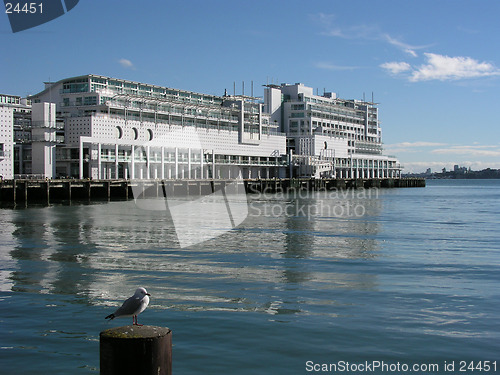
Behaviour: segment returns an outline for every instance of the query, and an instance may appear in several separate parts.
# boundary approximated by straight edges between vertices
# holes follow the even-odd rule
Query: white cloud
[[[118,61],[121,66],[122,64],[122,67],[127,68],[133,69],[134,67],[134,65],[130,60],[123,58]]]
[[[432,142],[422,141],[418,141],[416,142],[405,142],[394,144],[387,145],[386,147],[429,147],[444,146],[448,145],[446,143]]]
[[[431,151],[431,153],[436,154],[450,154],[466,156],[470,156],[479,157],[483,156],[488,157],[500,157],[500,147],[494,146],[487,146],[489,145],[479,146],[476,145],[472,146],[463,145],[461,146],[452,146],[448,148],[439,148]]]
[[[500,70],[491,64],[486,62],[480,62],[472,58],[459,56],[453,57],[431,53],[425,53],[427,64],[422,65],[414,70],[409,80],[413,82],[433,80],[441,80],[441,81],[483,77],[500,75]]]
[[[394,75],[403,74],[410,82],[415,82],[435,80],[446,81],[495,76],[500,75],[500,70],[492,64],[488,62],[481,62],[471,57],[457,56],[450,56],[433,53],[424,53],[426,63],[419,66],[411,65],[406,62],[387,62],[380,65],[385,70]],[[406,43],[401,40],[381,31],[379,27],[375,25],[368,25],[362,24],[345,26],[337,20],[335,15],[331,14],[320,13],[312,16],[315,22],[321,24],[324,31],[320,34],[327,36],[348,39],[360,39],[370,41],[377,41],[387,43],[401,50],[414,58],[418,57],[417,50],[430,47],[432,45],[423,45],[417,46]],[[323,63],[321,68],[341,70],[338,68],[346,68]]]
[[[495,76],[500,75],[500,69],[496,68],[493,64],[486,62],[481,62],[470,57],[464,57],[460,56],[454,57],[431,53],[424,53],[427,63],[414,68],[409,64],[405,62],[387,62],[379,66],[395,76],[405,72],[411,73],[405,75],[410,82],[415,82],[435,80],[446,81]]]
[[[420,141],[414,142],[405,142],[393,144],[384,145],[384,149],[389,153],[398,155],[399,154],[418,153],[420,154],[424,152],[429,152],[426,148],[433,147],[442,147],[448,145],[445,143],[434,142]]]
[[[352,66],[341,66],[333,64],[326,62],[317,62],[315,65],[317,68],[329,70],[335,70],[339,71],[344,70],[351,70],[358,69],[358,67]]]
[[[351,25],[347,27],[340,27],[335,21],[336,16],[332,14],[319,13],[319,14],[311,16],[313,20],[322,24],[324,31],[320,33],[325,36],[334,37],[338,37],[346,39],[378,39],[381,34],[377,27],[366,25]]]
[[[378,26],[374,25],[359,24],[359,25],[340,26],[339,22],[335,22],[336,16],[333,14],[320,13],[313,16],[314,21],[322,24],[324,31],[320,34],[331,37],[338,37],[346,39],[360,39],[386,42],[393,46],[414,57],[418,57],[416,50],[425,48],[429,46],[416,46],[408,44],[386,33],[382,32]]]
[[[415,50],[425,48],[425,46],[413,46],[400,41],[394,38],[387,34],[383,34],[383,38],[390,44],[395,46],[401,49],[406,53],[414,57],[418,56]]]
[[[439,142],[417,141],[415,142],[404,142],[385,145],[384,149],[394,152],[397,150],[399,152],[428,152],[434,154],[453,154],[458,155],[481,156],[500,156],[500,145],[481,145],[476,142],[471,145],[459,145],[455,144],[453,145]],[[430,150],[425,150],[425,148],[435,148]]]
[[[397,75],[403,72],[411,70],[411,65],[405,62],[387,62],[382,64],[379,66],[388,71],[393,75]]]

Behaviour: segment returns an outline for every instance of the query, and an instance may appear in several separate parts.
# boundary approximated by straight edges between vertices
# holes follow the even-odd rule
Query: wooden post
[[[46,180],[46,195],[47,205],[50,204],[50,181],[48,180]]]
[[[87,197],[90,202],[91,198],[91,182],[90,180],[85,183],[84,181],[84,186],[87,185],[87,192],[88,196]]]
[[[71,203],[72,198],[71,185],[71,181],[70,181],[66,183],[67,187],[67,197],[70,203]]]
[[[172,332],[169,328],[152,326],[134,326],[130,325],[106,330],[100,333],[100,375],[107,375],[140,374],[147,375],[172,375]]]

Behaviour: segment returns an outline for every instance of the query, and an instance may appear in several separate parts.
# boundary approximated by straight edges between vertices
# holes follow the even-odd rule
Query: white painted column
[[[204,153],[203,149],[200,149],[200,179],[203,179],[204,173]]]
[[[188,179],[191,179],[192,178],[191,165],[191,148],[188,148],[188,175]]]
[[[146,179],[150,179],[151,178],[150,169],[151,168],[150,161],[150,145],[146,146]]]
[[[130,176],[131,180],[135,179],[135,147],[133,144],[131,147],[131,167]]]
[[[79,150],[79,178],[82,179],[83,179],[83,143],[80,137]]]
[[[179,151],[177,147],[175,149],[175,178],[178,179],[179,177]]]
[[[119,164],[118,159],[118,144],[115,144],[115,179],[118,179]]]
[[[101,167],[102,169],[101,152],[101,143],[98,143],[98,148],[97,152],[98,152],[97,158],[98,162],[98,179],[100,179],[102,178],[102,174]]]
[[[215,156],[214,150],[212,150],[212,177],[213,179],[217,178],[216,173]]]
[[[160,177],[162,180],[165,179],[165,149],[162,145],[161,150],[161,170]],[[155,115],[156,117],[156,113],[155,111]]]

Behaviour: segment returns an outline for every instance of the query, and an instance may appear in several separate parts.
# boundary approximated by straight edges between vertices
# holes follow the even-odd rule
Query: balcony
[[[39,142],[58,143],[64,143],[65,139],[64,136],[59,135],[43,134],[41,135],[32,136],[32,142]]]
[[[41,128],[60,129],[64,129],[64,122],[52,121],[34,121],[31,123],[31,127],[34,128]]]

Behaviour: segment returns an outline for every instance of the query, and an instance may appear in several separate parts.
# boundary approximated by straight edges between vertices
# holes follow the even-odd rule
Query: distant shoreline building
[[[246,179],[300,177],[325,178],[400,178],[401,166],[395,157],[383,155],[377,104],[370,102],[340,99],[333,93],[326,93],[322,96],[313,94],[313,89],[300,84],[265,85],[264,100],[242,95],[230,95],[216,96],[90,74],[46,83],[43,91],[26,99],[15,97],[19,103],[0,103],[1,125],[12,130],[0,130],[0,174],[5,178],[32,176],[47,178],[67,177],[101,179]]]

